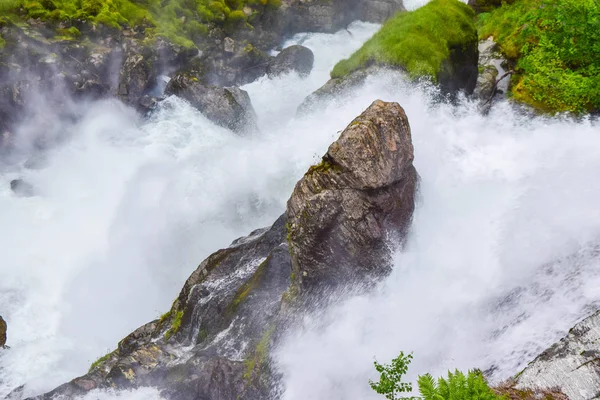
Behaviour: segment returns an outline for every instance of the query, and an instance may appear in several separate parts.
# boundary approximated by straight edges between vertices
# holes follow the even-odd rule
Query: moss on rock
[[[364,69],[372,65],[399,67],[407,71],[412,78],[426,76],[436,81],[442,69],[443,62],[450,57],[452,48],[468,45],[476,38],[476,29],[473,21],[474,13],[472,9],[458,0],[432,0],[429,4],[411,12],[401,12],[390,19],[377,33],[349,58],[341,61],[335,66],[331,73],[331,78],[341,78],[357,70]]]

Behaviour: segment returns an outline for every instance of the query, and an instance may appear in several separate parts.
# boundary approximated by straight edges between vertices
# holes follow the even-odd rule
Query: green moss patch
[[[356,52],[348,59],[342,60],[336,65],[331,73],[331,78],[341,78],[354,71],[366,68],[372,65],[399,67],[407,71],[412,78],[423,76],[429,77],[435,81],[444,61],[450,56],[450,48],[468,43],[477,34],[473,19],[475,14],[468,6],[457,0],[432,0],[429,4],[411,12],[402,12],[397,14],[384,24],[380,30]]]
[[[480,14],[478,21],[480,38],[492,36],[498,42],[503,53],[509,58],[515,60],[516,66],[511,92],[514,99],[533,106],[539,110],[550,112],[569,112],[580,113],[600,108],[600,2],[593,0],[517,0],[512,4],[507,4],[489,13]]]
[[[250,355],[245,361],[245,365],[246,369],[244,374],[244,378],[248,381],[252,379],[253,375],[261,369],[265,364],[268,355],[269,345],[273,334],[275,330],[274,326],[267,329],[263,334],[261,338],[257,344],[254,350]]]
[[[164,336],[166,340],[169,340],[172,336],[174,334],[178,332],[181,326],[182,319],[183,315],[183,311],[178,311],[175,315],[172,322],[171,327],[170,329],[165,332]]]
[[[105,355],[99,358],[91,364],[90,369],[89,367],[88,373],[92,372],[92,371],[98,367],[106,361],[112,356],[113,352],[110,352]]]
[[[248,297],[261,281],[265,271],[269,258],[262,262],[254,273],[249,280],[244,283],[237,291],[231,303],[227,308],[227,314],[233,314],[237,309]]]
[[[13,20],[37,19],[58,22],[82,20],[116,29],[129,28],[144,29],[146,37],[162,36],[177,44],[187,47],[193,47],[195,43],[207,34],[211,26],[219,26],[226,30],[250,24],[257,16],[280,6],[282,0],[0,0],[0,15],[10,15]]]

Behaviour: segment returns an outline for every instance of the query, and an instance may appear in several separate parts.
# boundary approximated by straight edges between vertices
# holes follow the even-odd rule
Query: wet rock
[[[203,84],[196,78],[185,73],[180,73],[170,80],[165,90],[165,95],[175,95],[188,101],[210,120],[219,125],[230,129],[236,132],[250,132],[256,130],[255,114],[250,101],[249,95],[244,91],[238,88],[225,88]]]
[[[479,73],[476,86],[472,96],[479,101],[485,112],[491,107],[493,99],[497,97],[506,98],[510,82],[510,75],[506,75],[508,66],[508,62],[501,54],[497,45],[491,37],[479,42]]]
[[[306,97],[298,107],[297,114],[301,115],[309,113],[323,107],[326,103],[339,96],[343,96],[353,89],[363,84],[368,76],[380,72],[382,68],[374,67],[370,67],[364,70],[358,70],[351,73],[347,76],[343,78],[334,78],[329,80],[321,87]]]
[[[330,146],[319,165],[312,167],[297,184],[287,205],[288,219],[288,230],[295,274],[303,287],[332,286],[379,276],[388,272],[390,267],[389,253],[386,244],[391,235],[397,239],[402,238],[411,221],[418,175],[413,166],[413,149],[409,124],[403,109],[398,104],[376,101],[342,132],[339,139]]]
[[[516,378],[518,388],[558,388],[572,400],[589,400],[597,397],[600,392],[600,310],[577,324],[569,331],[568,335],[543,352],[522,371]]]
[[[138,103],[140,98],[144,95],[154,86],[158,72],[156,66],[157,60],[156,53],[151,49],[143,45],[138,40],[129,40],[124,45],[124,60],[120,70],[117,94],[122,101],[128,104],[135,105]]]
[[[297,186],[288,204],[288,210],[270,227],[257,230],[209,256],[189,277],[168,313],[134,331],[120,342],[116,350],[94,363],[89,373],[38,397],[49,400],[56,396],[70,400],[94,388],[130,388],[146,386],[156,387],[164,398],[170,400],[210,399],[215,400],[265,400],[271,398],[277,383],[277,376],[271,369],[270,351],[284,331],[302,313],[302,305],[310,301],[304,288],[309,284],[318,291],[320,278],[324,283],[349,284],[349,279],[367,276],[366,267],[377,275],[385,274],[388,251],[382,247],[387,234],[402,234],[410,221],[416,182],[409,128],[402,108],[397,104],[377,101],[350,125],[330,148],[326,156],[329,166],[322,165],[311,168]],[[326,266],[336,255],[341,262]],[[365,266],[370,256],[373,267]],[[356,251],[354,261],[347,256]]]
[[[32,185],[22,179],[15,179],[10,182],[11,189],[17,196],[22,197],[30,197],[34,195],[34,189]]]
[[[267,68],[267,73],[269,77],[273,77],[293,71],[297,72],[301,76],[308,76],[312,70],[314,61],[314,53],[309,49],[300,45],[293,45],[282,50],[269,64]]]
[[[7,325],[5,320],[0,315],[0,348],[4,348],[5,345],[7,340]]]

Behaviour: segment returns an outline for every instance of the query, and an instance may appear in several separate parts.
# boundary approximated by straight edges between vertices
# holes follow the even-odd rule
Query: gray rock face
[[[345,27],[350,23],[357,20],[369,22],[382,23],[396,12],[405,10],[402,0],[376,0],[372,1],[346,0],[283,0],[282,10],[285,27],[285,31],[293,33],[305,31],[314,32],[334,32]]]
[[[409,124],[403,109],[398,104],[376,101],[342,132],[339,139],[331,145],[319,165],[312,167],[297,184],[288,203],[288,228],[295,275],[301,280],[302,287],[335,286],[342,282],[362,281],[365,277],[380,276],[389,271],[389,253],[386,249],[386,241],[390,234],[402,237],[412,218],[417,180],[417,175],[413,165],[413,149]]]
[[[164,398],[171,400],[232,400],[256,400],[269,399],[277,379],[276,371],[271,370],[269,350],[310,299],[302,288],[319,278],[342,285],[349,276],[365,276],[364,269],[369,256],[376,265],[388,252],[381,247],[388,227],[393,232],[406,227],[411,217],[416,176],[412,163],[410,132],[404,113],[398,104],[378,101],[353,122],[330,148],[327,155],[334,163],[330,171],[322,167],[313,167],[298,184],[288,204],[287,216],[283,214],[270,228],[260,229],[209,256],[189,277],[169,312],[162,317],[137,329],[120,342],[116,350],[92,365],[90,372],[38,398],[51,400],[55,395],[70,400],[95,388],[128,388],[151,386],[158,388]],[[344,257],[351,251],[364,251],[367,244],[376,248],[356,257],[356,263]],[[327,265],[337,253],[348,263]],[[317,237],[323,240],[316,250],[311,247]],[[315,189],[316,184],[324,186],[321,198]],[[310,272],[306,277],[299,278],[298,272]],[[336,211],[334,218],[327,206]],[[314,204],[318,209],[306,210]],[[314,267],[305,262],[317,262]],[[352,267],[359,271],[352,275]]]
[[[226,127],[236,132],[250,132],[256,130],[255,114],[248,93],[238,88],[224,88],[203,84],[197,79],[184,73],[180,73],[170,80],[165,90],[165,94],[170,95],[175,95],[188,101],[209,119],[218,125]]]
[[[600,391],[600,310],[579,323],[569,331],[568,335],[547,349],[528,365],[525,369],[517,378],[517,388],[545,388],[556,387],[566,394],[570,400],[586,400],[597,398]]]
[[[508,90],[510,80],[510,76],[505,77],[496,84],[497,80],[505,74],[507,66],[507,61],[500,53],[497,46],[492,37],[479,42],[479,73],[476,86],[472,96],[482,102],[489,103],[495,94],[499,94],[505,96]]]
[[[308,76],[312,70],[314,62],[314,53],[309,49],[300,45],[293,45],[282,50],[268,66],[267,69],[267,73],[269,77],[273,77],[293,71],[297,72],[301,76]]]
[[[2,348],[5,346],[7,339],[7,325],[4,319],[0,315],[0,348]]]

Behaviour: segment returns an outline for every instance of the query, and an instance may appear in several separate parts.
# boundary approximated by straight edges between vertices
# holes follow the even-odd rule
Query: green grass
[[[88,371],[88,373],[93,371],[95,369],[101,364],[108,360],[111,357],[112,353],[113,352],[109,352],[92,363]]]
[[[165,332],[164,336],[166,340],[169,340],[172,336],[174,334],[178,332],[181,326],[182,319],[183,315],[183,311],[178,311],[175,315],[170,329]]]
[[[506,56],[516,62],[515,74],[511,88],[511,94],[514,99],[533,106],[539,110],[549,112],[566,112],[581,113],[600,108],[600,2],[596,0],[517,0],[512,4],[503,6],[489,13],[480,14],[478,21],[480,38],[493,36]]]
[[[348,59],[340,61],[334,68],[331,74],[331,78],[341,78],[354,71],[365,68],[371,65],[383,65],[404,68],[412,78],[426,76],[436,80],[443,61],[449,57],[451,47],[464,44],[472,40],[476,35],[476,29],[473,21],[474,13],[471,8],[457,0],[432,0],[429,4],[411,12],[401,12],[393,17],[368,41]]]
[[[258,372],[265,362],[268,356],[269,345],[273,334],[275,330],[275,326],[271,326],[264,331],[262,336],[255,348],[253,353],[245,360],[245,364],[246,370],[244,374],[244,378],[248,381],[251,380],[255,372]]]
[[[280,6],[282,0],[0,0],[0,15],[9,15],[15,20],[38,19],[57,22],[73,20],[84,20],[115,29],[130,28],[144,29],[147,37],[162,36],[177,44],[187,47],[193,47],[195,42],[206,36],[211,26],[220,26],[226,31],[244,26],[251,28],[250,22],[262,13]]]

